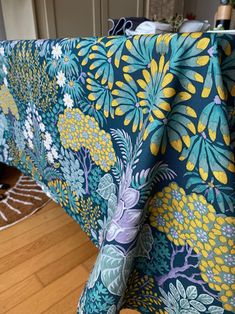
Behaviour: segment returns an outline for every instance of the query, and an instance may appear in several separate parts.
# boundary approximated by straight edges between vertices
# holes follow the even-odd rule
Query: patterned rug
[[[4,229],[15,224],[31,215],[44,206],[47,202],[51,201],[49,199],[38,185],[32,180],[28,177],[21,174],[17,173],[16,178],[16,183],[15,181],[7,191],[0,190],[0,230]],[[7,182],[7,178],[3,180]]]

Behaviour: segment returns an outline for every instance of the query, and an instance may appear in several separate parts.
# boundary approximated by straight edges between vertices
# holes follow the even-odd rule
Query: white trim
[[[57,36],[56,21],[55,16],[54,1],[52,0],[34,0],[38,29],[39,38],[56,38]]]

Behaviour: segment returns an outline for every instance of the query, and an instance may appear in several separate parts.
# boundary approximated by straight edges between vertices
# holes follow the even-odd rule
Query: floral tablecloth
[[[0,162],[15,166],[23,172],[32,176],[79,224],[100,250],[97,260],[78,305],[78,313],[114,314],[125,308],[137,309],[141,313],[170,313],[192,314],[205,313],[218,314],[235,312],[235,256],[234,185],[235,179],[234,154],[235,134],[234,130],[235,112],[235,37],[227,35],[193,33],[189,34],[168,34],[155,36],[115,37],[25,41],[5,41],[0,43]]]

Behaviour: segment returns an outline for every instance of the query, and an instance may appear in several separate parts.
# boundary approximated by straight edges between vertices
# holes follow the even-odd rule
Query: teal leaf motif
[[[206,305],[208,305],[212,303],[214,299],[210,295],[204,294],[202,294],[198,296],[197,301],[198,301]]]
[[[191,305],[197,310],[201,312],[205,312],[206,311],[206,307],[201,303],[195,300],[191,300],[190,302],[189,300],[190,305]]]
[[[186,298],[186,293],[184,288],[182,284],[178,279],[176,282],[176,286],[180,294],[183,298]]]
[[[152,248],[153,242],[154,242],[150,226],[147,224],[145,224],[142,229],[137,241],[137,246],[136,244],[137,249],[136,256],[141,257],[145,257],[150,258],[150,256],[149,254]]]
[[[210,306],[208,309],[209,313],[212,314],[223,314],[224,313],[224,309],[220,307],[216,306]]]
[[[111,218],[115,212],[115,211],[117,207],[117,197],[116,195],[112,193],[109,198],[108,201],[108,218]]]
[[[111,175],[110,174],[106,174],[101,178],[100,182],[98,186],[97,193],[101,196],[106,200],[108,200],[113,192],[115,194],[116,189],[116,185],[113,183],[113,179]]]
[[[116,129],[111,129],[111,133],[113,137],[116,141],[120,149],[123,159],[125,165],[129,163],[131,161],[133,153],[133,147],[130,135],[126,132],[124,130]]]
[[[130,265],[132,260],[131,256],[125,256],[123,252],[119,250],[116,246],[112,245],[107,245],[102,249],[101,268],[101,279],[106,288],[110,291],[109,292],[115,295],[122,295],[123,292],[126,286],[126,283],[128,278],[128,274],[130,270]]]
[[[116,314],[117,313],[117,309],[115,305],[112,305],[108,310],[107,314]]]
[[[179,301],[180,300],[180,296],[178,291],[172,283],[169,284],[169,289],[173,295],[176,300]]]
[[[190,305],[188,300],[186,299],[181,299],[180,302],[181,309],[182,308],[187,310],[188,309],[190,309]]]
[[[100,273],[100,269],[101,255],[102,251],[101,253],[101,250],[96,260],[96,261],[95,265],[91,273],[87,284],[88,288],[93,288],[98,278]]]
[[[140,172],[136,173],[132,180],[132,186],[136,189],[140,191],[140,195],[141,195],[140,201],[141,203],[147,200],[148,197],[153,187],[157,182],[161,182],[165,180],[171,180],[175,178],[176,174],[172,169],[167,166],[169,165],[160,161],[151,169],[144,169]]]
[[[189,286],[188,288],[187,286],[186,292],[187,298],[190,299],[196,299],[198,294],[197,292],[197,288],[194,286]]]

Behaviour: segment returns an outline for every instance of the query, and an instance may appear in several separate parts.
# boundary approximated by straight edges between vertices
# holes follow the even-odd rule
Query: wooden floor
[[[41,313],[52,314],[75,314],[78,300],[90,272],[96,259],[97,254],[97,250],[75,221],[71,218],[57,205],[52,200],[49,204],[32,216],[10,228],[0,232],[0,314],[6,313],[11,314],[37,314]],[[121,314],[134,313],[139,312],[128,310],[122,310]]]

